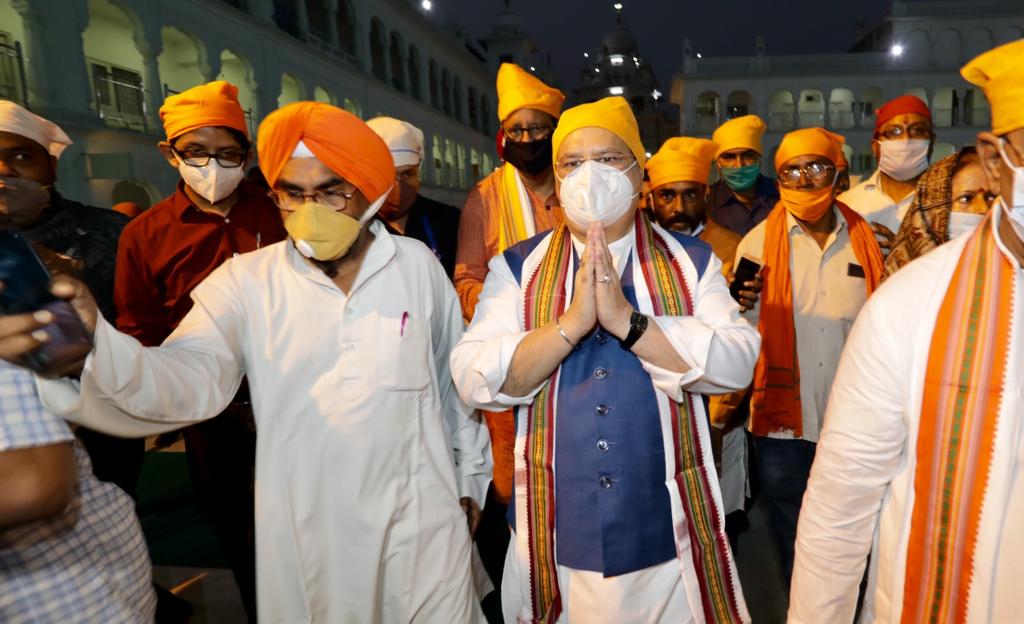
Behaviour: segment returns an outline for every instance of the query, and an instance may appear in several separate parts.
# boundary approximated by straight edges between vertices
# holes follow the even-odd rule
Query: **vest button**
[[[597,379],[601,380],[606,378],[608,373],[606,369],[602,367],[599,367],[594,370],[593,376]]]
[[[599,450],[603,452],[607,452],[609,450],[610,446],[607,440],[603,439],[599,439],[596,445]]]
[[[595,410],[596,414],[601,415],[605,415],[608,413],[609,409],[606,405],[602,404],[600,404],[596,406]]]
[[[601,476],[599,479],[599,484],[601,488],[607,489],[611,488],[613,483],[611,478],[607,476]]]
[[[596,341],[600,344],[605,344],[608,340],[608,336],[602,333],[598,333],[596,336]]]

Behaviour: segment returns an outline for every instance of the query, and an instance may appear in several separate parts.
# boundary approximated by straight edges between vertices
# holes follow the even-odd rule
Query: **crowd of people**
[[[26,370],[26,357],[55,339],[53,312],[0,313],[0,621],[11,622],[186,622],[189,606],[156,585],[133,503],[148,437],[183,434],[192,484],[226,552],[250,622],[566,622],[751,622],[736,564],[755,475],[794,622],[1014,622],[1017,548],[1024,547],[1024,480],[1021,475],[1024,260],[1024,40],[989,50],[963,67],[962,77],[985,90],[993,126],[956,153],[929,164],[936,137],[928,105],[912,95],[898,97],[876,110],[873,146],[879,169],[852,189],[841,136],[817,127],[788,132],[770,163],[763,163],[765,123],[754,114],[727,120],[709,138],[675,137],[649,157],[627,100],[615,96],[565,109],[563,94],[514,64],[502,64],[497,77],[500,167],[475,186],[461,210],[420,195],[423,131],[406,121],[381,116],[366,122],[327,103],[295,102],[265,116],[254,146],[234,85],[218,80],[168,97],[159,112],[167,138],[156,147],[181,178],[174,193],[137,216],[69,201],[57,192],[56,163],[71,141],[61,128],[11,102],[0,101],[0,227],[18,229],[53,275],[52,293],[71,304],[93,340],[58,368]]]

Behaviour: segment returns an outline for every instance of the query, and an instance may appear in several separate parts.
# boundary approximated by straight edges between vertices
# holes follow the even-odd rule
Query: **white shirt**
[[[462,333],[461,311],[454,289],[431,252],[416,240],[390,236],[378,221],[370,226],[375,236],[348,296],[320,271],[302,258],[287,241],[227,261],[193,291],[194,307],[161,348],[146,348],[101,320],[96,333],[96,345],[83,371],[80,396],[63,384],[40,383],[49,405],[94,428],[122,435],[143,435],[214,417],[231,401],[243,375],[248,377],[258,433],[256,459],[256,520],[258,609],[261,622],[468,622],[482,619],[470,579],[470,539],[458,496],[470,496],[482,504],[491,472],[486,428],[458,398],[449,375],[449,352]]]
[[[869,582],[861,622],[895,623],[901,620],[907,547],[913,503],[917,437],[924,379],[936,318],[955,268],[969,237],[958,237],[903,268],[887,280],[868,302],[854,327],[841,362],[799,520],[789,617],[790,623],[851,622],[867,555],[871,551]],[[975,576],[992,580],[971,589],[986,609],[968,612],[968,623],[1019,621],[1024,572],[1018,562],[1024,547],[1024,431],[1007,431],[1011,446],[1015,445],[1017,462],[1013,470],[1010,498],[1000,538],[991,550],[979,547],[975,559]],[[1018,286],[1013,310],[1011,352],[1003,400],[1016,400],[1017,411],[1024,407],[1024,340],[1019,339],[1024,324],[1024,294]],[[1019,285],[1024,272],[1000,242],[1000,246],[1017,268]]]
[[[846,221],[835,207],[836,227],[827,239],[824,250],[805,232],[792,215],[786,214],[790,248],[790,267],[795,335],[800,377],[800,391],[803,422],[803,440],[817,442],[829,394],[842,350],[853,323],[867,298],[865,277],[850,276],[850,265],[861,266],[852,248]],[[759,224],[744,237],[737,248],[736,264],[744,254],[763,260],[766,221]],[[760,307],[760,303],[743,314],[754,327],[758,326]],[[790,439],[795,437],[792,431],[780,431],[768,435],[773,438]]]
[[[861,183],[840,195],[837,199],[847,205],[862,216],[870,223],[879,223],[887,227],[894,233],[898,232],[901,224],[915,197],[917,192],[911,193],[898,202],[894,202],[883,190],[880,179],[880,170],[876,169],[872,175]]]

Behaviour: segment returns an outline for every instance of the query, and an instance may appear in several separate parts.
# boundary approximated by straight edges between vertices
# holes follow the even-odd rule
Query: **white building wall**
[[[337,103],[360,111],[365,120],[380,113],[407,120],[423,129],[428,141],[422,174],[425,194],[461,206],[466,192],[477,180],[470,173],[449,175],[450,183],[438,183],[430,153],[432,135],[481,156],[482,165],[495,165],[493,133],[496,121],[469,126],[467,93],[470,87],[488,101],[483,107],[495,112],[494,76],[485,62],[466,51],[464,44],[440,29],[409,0],[294,0],[300,26],[308,30],[307,3],[323,2],[332,22],[328,30],[332,38],[338,35],[333,19],[337,4],[346,2],[354,15],[356,54],[354,59],[325,43],[285,33],[273,20],[273,0],[245,0],[243,10],[217,0],[0,0],[0,31],[11,33],[23,46],[28,86],[27,101],[32,110],[61,124],[76,143],[60,160],[58,189],[69,198],[109,207],[113,185],[124,179],[149,188],[154,201],[171,192],[179,176],[158,154],[155,144],[164,137],[156,114],[165,93],[161,65],[177,86],[182,86],[178,76],[192,74],[211,81],[220,75],[225,52],[242,58],[246,80],[240,85],[243,102],[252,102],[253,125],[278,106],[284,72],[297,79],[301,99],[314,99],[314,90]],[[143,81],[147,117],[128,130],[97,115],[85,50],[88,45],[92,57],[139,72]],[[377,17],[386,28],[385,55],[391,32],[397,32],[403,43],[403,79],[405,91],[410,90],[407,64],[410,44],[419,50],[422,100],[396,89],[390,81],[390,64],[384,56],[389,79],[384,81],[372,76],[369,40],[370,20]],[[446,115],[430,105],[427,67],[431,58],[460,80],[462,121]],[[119,178],[98,178],[90,166],[90,154],[121,154],[128,170],[118,172]],[[171,26],[196,44],[194,48],[177,45],[164,50],[162,31]],[[106,15],[123,16],[125,25],[112,28]],[[167,58],[184,52],[197,58]],[[10,23],[16,14],[22,23]],[[489,172],[481,165],[479,175]]]

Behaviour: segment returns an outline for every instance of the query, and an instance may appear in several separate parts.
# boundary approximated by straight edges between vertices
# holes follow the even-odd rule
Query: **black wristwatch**
[[[649,320],[647,316],[637,311],[633,311],[630,318],[630,328],[626,337],[620,341],[620,346],[627,351],[631,349],[647,329]]]

